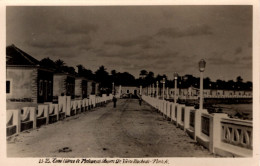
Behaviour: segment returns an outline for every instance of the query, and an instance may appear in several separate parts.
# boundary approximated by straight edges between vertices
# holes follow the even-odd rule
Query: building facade
[[[53,71],[43,67],[39,66],[39,61],[35,59],[15,46],[11,45],[6,48],[6,90],[7,108],[12,109],[25,105],[28,106],[32,106],[38,103],[51,102],[53,94]]]

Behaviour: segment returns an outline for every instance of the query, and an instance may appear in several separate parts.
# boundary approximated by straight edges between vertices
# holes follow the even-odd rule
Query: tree
[[[110,87],[110,81],[108,73],[103,65],[101,66],[100,66],[98,70],[95,72],[95,78],[97,82],[100,82],[100,87],[104,88],[105,87]]]
[[[47,58],[43,58],[40,62],[40,65],[46,67],[53,69],[56,69],[57,67],[55,62],[48,57]]]
[[[242,83],[243,81],[242,77],[240,76],[239,75],[236,79],[237,84],[238,83]]]
[[[117,72],[115,71],[117,70],[111,70],[111,75],[114,76],[115,76]]]
[[[211,85],[212,87],[211,82],[211,81],[209,77],[207,77],[203,79],[203,84],[205,89],[211,89]]]
[[[78,75],[82,77],[84,77],[88,79],[93,80],[94,79],[94,75],[91,70],[85,69],[86,68],[82,65],[81,64],[77,65],[78,69]]]
[[[118,73],[117,76],[118,82],[116,82],[120,85],[129,85],[134,86],[136,85],[136,81],[134,76],[127,72],[123,72],[125,73]]]
[[[141,70],[139,76],[140,74],[140,78],[145,78],[147,76],[148,72],[145,70]]]
[[[78,70],[78,74],[79,76],[83,76],[83,73],[85,69],[83,66],[84,65],[79,64],[78,66],[77,64]]]
[[[62,72],[67,72],[65,73],[74,74],[72,75],[76,74],[75,69],[74,67],[64,66],[62,66]]]
[[[62,60],[59,59],[55,61],[55,62],[58,67],[65,66],[65,62]]]
[[[146,76],[145,78],[145,82],[149,85],[155,82],[154,73],[150,71]]]
[[[58,72],[62,72],[64,68],[65,64],[66,63],[62,60],[59,59],[55,61],[56,67],[57,65],[57,70]]]

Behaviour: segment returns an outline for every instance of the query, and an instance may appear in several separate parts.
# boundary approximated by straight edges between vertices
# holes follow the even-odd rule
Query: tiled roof
[[[15,45],[11,45],[6,47],[6,63],[7,67],[9,65],[26,66],[37,66],[39,65],[39,61],[34,58],[28,54],[18,48]]]

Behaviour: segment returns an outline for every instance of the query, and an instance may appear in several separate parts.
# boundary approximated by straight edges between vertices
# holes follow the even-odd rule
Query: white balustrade
[[[11,132],[11,134],[16,134],[20,132],[21,130],[21,110],[17,109],[12,109],[14,110],[7,110],[6,117],[7,127],[7,131],[10,128],[14,127],[16,128],[14,132]]]
[[[66,107],[67,105],[66,100],[66,96],[58,96],[58,119],[61,120],[59,119],[64,119],[66,116],[66,111],[67,111]]]
[[[66,98],[66,116],[71,116],[71,96],[65,96]]]
[[[49,109],[48,111],[49,108],[47,104],[39,104],[38,107],[37,119],[42,119],[46,118],[46,124],[50,123],[49,122]]]
[[[244,147],[250,149],[252,149],[252,143],[253,145],[252,138],[253,138],[252,121],[243,120],[227,118],[222,118],[221,121],[221,138],[222,142],[238,146]]]
[[[248,121],[230,118],[228,118],[227,114],[221,113],[215,113],[209,114],[206,109],[201,110],[199,109],[194,109],[194,107],[182,105],[183,104],[174,104],[174,103],[143,95],[142,99],[153,107],[158,109],[164,115],[171,118],[171,120],[175,121],[177,126],[183,127],[184,130],[199,143],[208,148],[210,152],[219,154],[220,155],[229,153],[236,156],[252,156],[253,133],[252,126],[252,121]],[[221,96],[219,95],[214,97],[222,98],[228,96]]]

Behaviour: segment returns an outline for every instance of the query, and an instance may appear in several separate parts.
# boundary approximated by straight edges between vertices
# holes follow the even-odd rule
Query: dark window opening
[[[6,81],[6,93],[8,93],[9,95],[10,91],[10,81]]]

